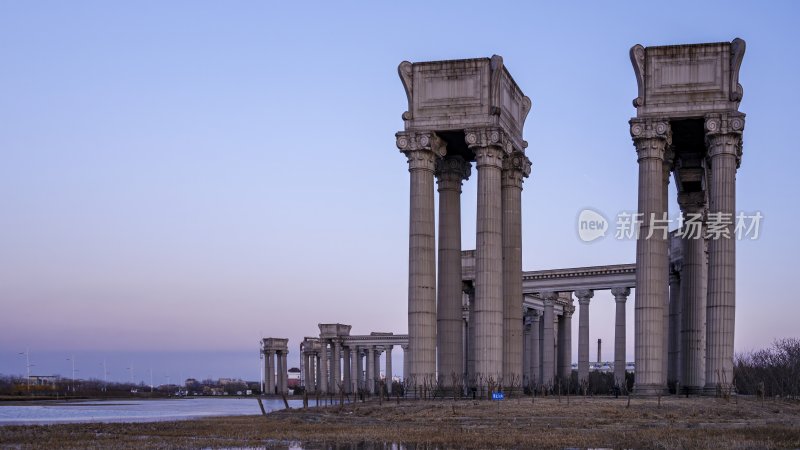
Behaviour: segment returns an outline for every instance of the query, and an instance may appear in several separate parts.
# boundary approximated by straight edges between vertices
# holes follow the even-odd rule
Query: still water
[[[25,424],[42,424],[96,422],[147,422],[188,419],[213,416],[248,415],[261,414],[256,398],[187,398],[182,399],[132,400],[73,401],[67,402],[40,402],[33,404],[0,405],[0,425]],[[266,399],[262,401],[267,412],[284,408],[283,400],[277,399]],[[293,408],[302,406],[302,400],[290,400],[289,405]]]

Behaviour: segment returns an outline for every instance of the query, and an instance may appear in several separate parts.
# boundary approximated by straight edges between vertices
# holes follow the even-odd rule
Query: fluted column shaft
[[[681,300],[681,324],[680,328],[681,350],[681,378],[682,392],[691,394],[700,393],[705,385],[706,317],[706,283],[707,269],[704,236],[705,228],[700,221],[701,229],[693,236],[682,237],[682,262],[680,278]],[[696,199],[691,203],[689,196],[681,195],[678,200],[685,215],[704,214],[704,202],[702,198]]]
[[[328,363],[328,345],[325,340],[321,339],[320,366],[320,376],[319,378],[320,390],[323,394],[327,394],[329,392],[328,387],[329,378]]]
[[[563,383],[569,383],[571,378],[572,368],[572,333],[571,329],[572,317],[575,307],[571,305],[572,301],[571,299],[572,293],[569,292],[564,294],[571,296],[564,308],[559,327],[558,336],[559,334],[559,376]]]
[[[533,310],[531,317],[531,336],[532,340],[531,345],[531,354],[530,358],[531,364],[530,372],[534,386],[541,384],[541,333],[540,329],[541,317],[537,310]]]
[[[531,318],[527,313],[524,315],[523,334],[523,386],[529,386],[531,378],[531,356],[532,352],[531,349],[533,340],[531,334]]]
[[[371,394],[375,394],[375,384],[376,380],[375,369],[375,351],[373,347],[366,347],[367,358],[366,377],[367,391]]]
[[[669,277],[669,292],[670,296],[669,309],[669,349],[668,353],[669,361],[667,376],[668,382],[677,384],[680,383],[681,374],[680,370],[681,350],[680,343],[681,315],[682,306],[681,295],[681,286],[680,269],[677,264],[672,264],[670,268]]]
[[[408,378],[409,374],[408,363],[409,360],[408,355],[408,346],[406,345],[401,345],[401,349],[403,350],[403,378],[404,380]]]
[[[461,374],[463,365],[462,318],[462,282],[461,259],[461,212],[460,203],[462,180],[468,179],[471,165],[459,156],[448,156],[437,161],[436,169],[439,197],[439,238],[437,326],[437,353],[439,378],[446,386],[452,383],[452,375]]]
[[[555,370],[555,360],[554,343],[555,339],[554,332],[554,303],[558,296],[556,292],[543,292],[541,295],[543,299],[544,306],[543,317],[543,325],[542,384],[549,386],[553,384],[553,378]]]
[[[386,352],[385,359],[386,357],[385,366],[385,379],[387,390],[387,392],[390,396],[392,393],[392,352],[393,346],[386,346]]]
[[[522,152],[516,151],[504,158],[501,184],[502,192],[502,263],[503,276],[502,280],[503,310],[503,377],[506,384],[513,383],[517,384],[521,382],[523,361],[522,352],[522,329],[523,325],[522,308],[522,254],[521,197],[523,180],[530,174],[530,161]]]
[[[412,375],[422,377],[435,375],[436,369],[436,282],[435,239],[434,180],[435,160],[445,153],[445,144],[433,133],[397,132],[397,146],[408,158],[410,177],[409,273],[408,298],[409,360],[409,369]]]
[[[630,288],[613,288],[611,291],[615,299],[615,330],[614,353],[614,376],[616,383],[623,386],[625,382],[626,366],[626,302],[630,292]]]
[[[744,114],[716,114],[708,115],[705,122],[706,140],[711,169],[711,176],[709,204],[709,228],[712,221],[722,225],[727,232],[713,237],[709,240],[709,256],[706,324],[706,362],[705,393],[714,395],[719,387],[725,387],[733,382],[733,354],[735,315],[735,239],[734,226],[736,213],[735,194],[736,176],[741,148],[741,137],[744,126]]]
[[[669,122],[651,119],[631,119],[631,134],[637,151],[639,167],[638,192],[638,209],[641,221],[637,243],[636,266],[635,333],[636,393],[642,395],[657,395],[663,393],[666,387],[663,361],[666,356],[664,333],[664,308],[668,301],[666,297],[668,268],[667,238],[661,230],[655,228],[653,220],[665,220],[666,206],[664,202],[664,161],[666,148],[670,139]]]
[[[473,146],[477,163],[478,183],[476,254],[475,309],[475,356],[476,374],[487,380],[492,379],[496,382],[501,379],[503,366],[503,257],[501,186],[502,163],[504,155],[503,149],[495,145],[487,145],[488,138],[475,138],[484,145]],[[470,132],[467,132],[467,143],[470,144]]]
[[[358,349],[355,345],[350,348],[350,356],[349,358],[350,362],[349,366],[350,376],[350,383],[349,388],[351,393],[357,393],[358,389],[358,357]]]
[[[342,377],[341,364],[341,344],[338,339],[333,341],[333,352],[332,357],[333,361],[332,366],[332,376],[331,374],[332,382],[331,390],[335,393],[339,393],[341,388]]]
[[[469,306],[467,330],[467,382],[472,383],[476,382],[475,363],[475,290],[473,285],[469,284],[464,286],[464,291],[467,293],[469,301]]]
[[[275,390],[275,374],[276,372],[274,364],[274,351],[265,351],[265,363],[264,361],[265,369],[265,393],[273,394]]]
[[[281,394],[288,394],[288,351],[280,353],[281,363]]]
[[[579,332],[578,355],[578,381],[581,382],[588,380],[589,372],[590,347],[589,340],[589,307],[590,301],[593,296],[593,291],[589,290],[580,290],[575,292],[579,305]]]
[[[357,380],[356,378],[357,386],[357,390],[365,389],[365,377],[363,359],[363,347],[357,347],[356,356],[356,362]]]
[[[666,269],[665,278],[666,282],[663,287],[663,331],[662,335],[663,343],[662,348],[665,353],[662,359],[662,368],[663,384],[667,385],[669,378],[669,370],[670,328],[670,287],[669,283],[670,265],[669,251],[670,241],[669,235],[666,236],[666,244],[665,265]],[[662,203],[664,210],[668,216],[668,188],[674,160],[674,150],[670,144],[666,149],[664,163],[662,166],[664,171],[663,176]]]
[[[379,384],[381,380],[380,373],[380,356],[382,351],[375,347],[374,351],[375,353],[373,362],[374,366],[373,372],[375,380],[374,382],[375,388],[375,392],[379,392],[378,391]]]
[[[351,351],[349,347],[342,347],[342,365],[343,383],[344,393],[350,393],[352,384],[351,379]]]

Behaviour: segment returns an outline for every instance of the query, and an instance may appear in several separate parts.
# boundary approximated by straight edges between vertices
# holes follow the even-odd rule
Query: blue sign
[[[502,392],[492,392],[492,399],[495,400],[504,400],[504,393]]]

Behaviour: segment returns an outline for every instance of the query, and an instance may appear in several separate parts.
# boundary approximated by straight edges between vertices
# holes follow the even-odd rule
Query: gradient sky
[[[1,1],[0,12],[0,373],[25,373],[24,351],[29,348],[35,373],[69,375],[71,354],[77,355],[80,377],[102,377],[102,360],[107,359],[112,378],[126,380],[132,363],[140,380],[150,368],[160,377],[229,376],[258,379],[258,341],[261,336],[289,337],[295,365],[302,336],[318,334],[318,322],[352,323],[354,335],[377,331],[406,332],[408,200],[408,166],[394,144],[407,101],[396,71],[398,62],[500,56],[533,105],[524,131],[534,168],[523,193],[523,265],[527,270],[634,262],[635,242],[609,239],[586,245],[577,238],[575,220],[581,208],[590,207],[610,216],[636,209],[637,163],[628,130],[636,84],[628,53],[630,46],[747,40],[740,79],[745,91],[740,110],[747,113],[743,161],[738,177],[738,210],[764,214],[760,239],[738,244],[736,351],[768,346],[776,337],[798,336],[796,278],[800,151],[793,130],[797,125],[800,3],[685,2],[649,8],[643,2],[590,2],[553,5],[487,2],[309,3],[290,2],[23,2]],[[591,307],[591,341],[605,340],[604,359],[613,359],[613,299],[609,292],[597,292]],[[474,248],[475,176],[464,186],[463,247]],[[629,336],[633,336],[633,300],[628,302]]]

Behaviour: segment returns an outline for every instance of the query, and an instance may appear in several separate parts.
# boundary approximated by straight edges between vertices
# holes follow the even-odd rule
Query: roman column
[[[356,356],[356,367],[357,375],[356,379],[357,385],[357,391],[362,390],[366,388],[365,379],[364,367],[363,360],[363,347],[357,347]]]
[[[674,384],[677,388],[680,377],[680,321],[681,311],[680,262],[670,263],[669,280],[669,331],[668,335],[669,339],[668,353],[669,361],[667,376],[668,383]]]
[[[534,388],[541,383],[541,339],[540,315],[538,311],[534,309],[530,310],[531,324],[531,352],[530,359],[531,363],[530,372],[532,379],[532,385]]]
[[[284,393],[283,388],[283,381],[284,374],[286,370],[284,364],[283,356],[281,351],[276,351],[276,365],[277,369],[276,378],[276,382],[277,392],[279,395]]]
[[[409,378],[409,370],[408,366],[409,362],[408,345],[401,345],[401,348],[403,352],[403,378],[404,384]]]
[[[332,359],[333,357],[332,370],[332,389],[331,389],[333,393],[339,393],[340,391],[342,379],[341,362],[341,343],[338,338],[333,340],[333,352]]]
[[[678,199],[682,212],[687,219],[684,223],[684,234],[681,239],[682,249],[682,262],[680,272],[681,308],[680,326],[681,370],[680,376],[683,393],[692,394],[702,393],[705,383],[706,323],[706,313],[707,291],[706,286],[707,268],[705,247],[705,233],[706,229],[704,216],[706,204],[704,192],[680,193]]]
[[[492,128],[465,130],[465,139],[467,144],[475,153],[478,181],[476,252],[475,307],[475,355],[476,375],[497,382],[501,380],[503,367],[503,257],[501,182],[503,162],[506,152],[504,146],[505,136],[503,130]]]
[[[281,393],[284,394],[288,394],[288,350],[281,352],[281,378],[282,376]]]
[[[532,328],[532,319],[526,310],[523,316],[524,317],[523,332],[523,387],[530,385],[531,375],[531,356],[532,338],[531,334]]]
[[[315,356],[315,368],[316,372],[315,379],[315,392],[320,393],[324,393],[323,387],[323,381],[322,383],[323,376],[321,358],[320,352],[317,352]]]
[[[265,393],[273,394],[275,389],[275,374],[276,372],[273,359],[274,351],[270,350],[265,350]]]
[[[615,328],[614,351],[614,374],[615,382],[621,386],[625,386],[626,364],[626,302],[630,292],[629,288],[618,287],[610,289],[615,301]]]
[[[468,308],[467,341],[467,378],[465,381],[468,386],[474,385],[476,380],[475,367],[475,293],[474,284],[466,282],[463,285],[463,290],[468,296]]]
[[[572,292],[565,292],[564,300],[569,295],[568,303],[564,306],[559,327],[559,376],[568,387],[571,379],[572,367],[571,359],[572,353],[572,337],[571,326],[572,316],[574,312],[574,306],[571,305],[572,301]]]
[[[381,380],[380,373],[380,357],[382,352],[378,346],[374,350],[375,354],[373,362],[374,366],[373,373],[374,371],[375,388],[375,392],[380,393],[379,389]]]
[[[462,343],[462,282],[461,259],[461,213],[460,202],[462,181],[468,179],[470,172],[470,163],[465,161],[461,156],[447,156],[436,161],[436,174],[439,196],[439,238],[437,328],[437,355],[439,380],[449,387],[453,375],[461,373],[463,364]]]
[[[375,394],[375,383],[376,379],[375,370],[375,352],[374,347],[370,346],[366,348],[367,357],[366,358],[367,362],[366,373],[367,392],[371,394]]]
[[[320,359],[320,376],[319,378],[320,390],[323,395],[329,393],[328,386],[329,377],[328,364],[328,356],[327,341],[324,339],[320,339],[321,346]]]
[[[542,384],[548,387],[552,387],[555,370],[554,333],[554,303],[558,296],[556,292],[541,292],[544,305],[543,322],[543,342],[542,365]]]
[[[710,114],[706,116],[705,124],[708,158],[711,168],[708,224],[709,244],[709,259],[706,314],[706,356],[705,393],[709,395],[717,394],[720,389],[728,389],[733,381],[733,356],[735,309],[735,242],[734,223],[736,214],[735,207],[735,194],[736,174],[740,161],[743,128],[745,124],[743,113],[730,113],[728,114]],[[723,232],[716,233],[717,229]]]
[[[664,345],[664,307],[667,303],[666,292],[668,269],[667,237],[661,229],[667,226],[664,199],[665,152],[671,138],[669,121],[664,120],[635,118],[630,121],[630,130],[637,152],[639,168],[638,195],[638,209],[641,221],[637,241],[636,272],[635,335],[636,393],[642,395],[656,395],[665,392],[665,375],[663,371],[663,359],[667,357]]]
[[[446,151],[445,143],[433,132],[400,132],[396,134],[398,148],[407,156],[410,175],[409,277],[408,311],[409,348],[410,352],[409,369],[411,374],[420,377],[435,376],[436,368],[436,291],[434,184],[435,160],[444,155]]]
[[[385,377],[387,391],[388,395],[392,395],[392,352],[393,346],[391,345],[386,346]]]
[[[349,347],[342,347],[342,363],[343,385],[343,392],[349,394],[352,383],[350,375],[351,373],[351,351]]]
[[[503,306],[503,377],[506,384],[522,383],[522,336],[523,318],[522,303],[523,299],[522,288],[522,262],[521,195],[524,178],[530,175],[530,161],[521,151],[514,151],[503,159],[501,204],[502,212],[502,267],[503,273],[502,284]]]
[[[350,364],[349,368],[350,374],[350,383],[349,388],[351,393],[356,394],[358,391],[358,357],[358,346],[351,346],[350,349],[350,358],[349,356]]]
[[[579,290],[574,293],[578,299],[579,307],[579,327],[578,360],[578,382],[582,383],[588,380],[589,372],[589,316],[589,305],[594,293],[592,290]]]

